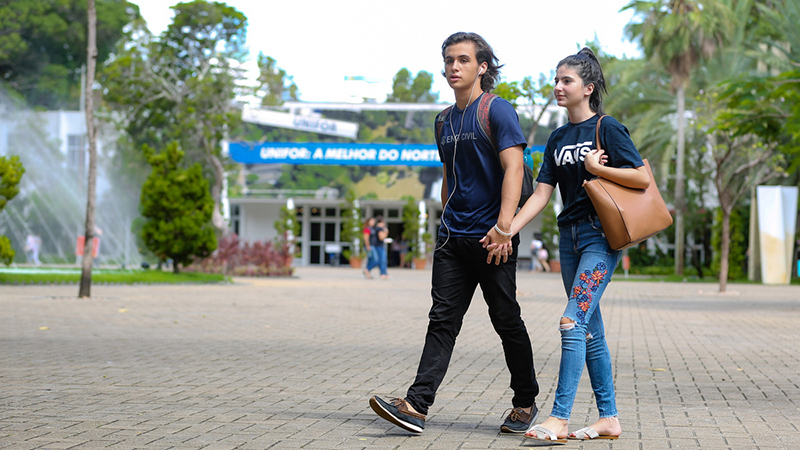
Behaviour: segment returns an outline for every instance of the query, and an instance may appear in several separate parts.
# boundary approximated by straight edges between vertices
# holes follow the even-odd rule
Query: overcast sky
[[[453,103],[453,95],[442,75],[441,43],[448,35],[458,31],[470,31],[480,33],[494,49],[503,67],[503,81],[519,81],[528,75],[538,79],[540,72],[549,76],[559,60],[577,51],[579,45],[597,38],[603,50],[613,55],[635,57],[641,54],[637,46],[626,39],[624,29],[633,16],[629,11],[619,12],[630,0],[576,0],[560,2],[463,0],[459,2],[444,2],[425,0],[386,1],[380,0],[228,0],[227,4],[246,14],[249,23],[247,40],[251,54],[249,65],[255,70],[255,61],[259,51],[275,59],[278,66],[292,76],[300,91],[300,100],[309,102],[358,101],[363,95],[382,101],[391,90],[392,77],[404,66],[414,75],[423,70],[434,74],[433,92],[438,92],[440,101]],[[138,5],[151,31],[158,35],[171,21],[174,13],[169,7],[179,2],[171,0],[131,0]],[[345,81],[346,77],[362,77],[368,81]]]

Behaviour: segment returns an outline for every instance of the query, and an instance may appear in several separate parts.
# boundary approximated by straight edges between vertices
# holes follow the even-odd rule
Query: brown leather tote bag
[[[621,250],[635,245],[660,232],[672,225],[673,219],[667,208],[659,191],[648,161],[644,159],[644,164],[650,177],[650,186],[646,189],[636,189],[623,186],[609,180],[600,177],[584,182],[584,187],[594,206],[610,246],[613,250]],[[599,135],[600,125],[602,118],[601,116],[596,125],[596,147],[601,150]]]

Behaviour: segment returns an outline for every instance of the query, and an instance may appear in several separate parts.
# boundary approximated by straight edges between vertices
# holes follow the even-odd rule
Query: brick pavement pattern
[[[425,333],[430,296],[430,271],[394,270],[390,280],[364,280],[359,270],[347,268],[299,268],[292,279],[237,279],[234,284],[203,286],[93,286],[94,299],[76,299],[77,285],[0,286],[0,448],[17,449],[506,449],[533,447],[534,441],[498,433],[512,396],[499,341],[490,323],[479,291],[467,316],[448,372],[422,435],[414,436],[377,417],[367,406],[370,395],[401,396],[413,380]],[[800,356],[800,288],[794,286],[729,285],[728,294],[718,294],[716,284],[671,284],[624,280],[619,273],[601,300],[614,367],[623,435],[618,441],[571,441],[563,448],[628,450],[691,449],[800,449]],[[534,347],[535,363],[542,391],[537,400],[544,420],[552,405],[560,352],[557,325],[566,299],[557,274],[518,273],[519,298]],[[597,415],[585,372],[572,416],[572,430],[593,422]]]

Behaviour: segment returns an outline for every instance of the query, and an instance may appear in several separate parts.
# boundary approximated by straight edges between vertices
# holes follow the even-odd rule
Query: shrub
[[[270,241],[262,242],[257,241],[252,243],[242,242],[233,234],[219,240],[217,250],[207,257],[197,261],[184,270],[205,273],[219,273],[230,276],[291,276],[293,272],[292,262],[293,256],[285,247],[277,246]]]

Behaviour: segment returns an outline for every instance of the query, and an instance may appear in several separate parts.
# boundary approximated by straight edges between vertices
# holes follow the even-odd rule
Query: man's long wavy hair
[[[486,72],[482,74],[481,83],[481,90],[485,92],[491,92],[495,87],[500,78],[500,69],[504,66],[499,64],[499,60],[488,43],[479,34],[468,32],[458,32],[449,36],[442,44],[442,57],[444,58],[447,47],[456,44],[464,42],[472,42],[475,50],[475,55],[479,65],[487,62],[487,68]],[[446,77],[444,69],[441,74]]]

